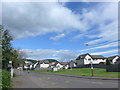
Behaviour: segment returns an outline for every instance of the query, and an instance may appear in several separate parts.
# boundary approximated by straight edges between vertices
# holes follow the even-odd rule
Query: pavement
[[[12,80],[13,84],[13,88],[39,88],[35,83],[31,82],[31,80],[27,77],[29,77],[27,72],[20,71],[16,70],[14,70],[14,72],[16,75]]]
[[[67,76],[69,75],[57,74],[53,74],[49,73],[51,74],[45,73],[38,73],[30,72],[28,75],[28,73],[24,71],[25,72],[21,71],[21,72],[17,70],[15,70],[15,73],[18,75],[14,78],[13,79],[13,88],[118,88],[118,80],[114,78],[113,80],[113,78],[109,79],[98,79],[98,77],[86,77],[86,78],[82,76],[82,77],[80,76],[78,77],[74,75],[71,75]]]

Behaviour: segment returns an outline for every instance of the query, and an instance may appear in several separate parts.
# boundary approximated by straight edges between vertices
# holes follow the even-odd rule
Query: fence
[[[106,70],[107,68],[107,72],[120,72],[120,64],[115,64],[113,65],[107,65]]]
[[[93,67],[96,68],[101,68],[106,69],[107,65],[105,64],[93,64]],[[89,64],[87,65],[81,65],[74,68],[90,68],[92,66]]]

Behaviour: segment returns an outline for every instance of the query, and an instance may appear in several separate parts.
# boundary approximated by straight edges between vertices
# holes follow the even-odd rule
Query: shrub
[[[107,58],[106,63],[106,65],[111,65],[110,59],[109,61]]]
[[[0,90],[1,90],[2,86],[2,70],[0,68]]]
[[[11,88],[11,79],[10,72],[6,71],[7,70],[2,70],[2,90],[6,90],[10,88]]]

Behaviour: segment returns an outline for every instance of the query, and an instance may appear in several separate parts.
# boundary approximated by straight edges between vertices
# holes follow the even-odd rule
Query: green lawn
[[[54,72],[45,70],[33,71],[31,72],[37,72],[48,73],[52,73],[65,74],[73,75],[84,76],[91,76],[91,69],[89,68],[81,68],[77,69],[73,69],[71,70],[69,69],[65,70],[65,69],[57,71]],[[94,76],[101,77],[118,77],[118,75],[119,77],[118,72],[106,72],[106,69],[101,69],[95,68],[93,70],[94,72]],[[120,75],[120,72],[119,73]]]

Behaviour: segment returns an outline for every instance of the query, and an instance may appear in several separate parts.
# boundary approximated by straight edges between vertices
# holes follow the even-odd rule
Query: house
[[[117,54],[116,56],[111,56],[106,58],[109,60],[110,60],[111,64],[120,63],[120,58]]]
[[[49,66],[49,61],[45,60],[41,60],[40,62],[39,60],[39,64],[40,68],[48,68]]]
[[[38,62],[34,64],[33,67],[33,68],[37,68],[36,67],[38,64]]]
[[[75,60],[71,60],[69,63],[69,67],[72,68],[76,67],[77,65],[77,61]]]
[[[53,71],[58,71],[58,68],[57,67],[53,67],[52,70]]]
[[[66,62],[57,62],[49,66],[52,68],[57,68],[58,70],[61,69],[68,69],[69,67],[68,63]]]
[[[68,62],[61,62],[59,63],[63,66],[62,69],[68,69],[69,67],[69,66]]]
[[[83,54],[79,56],[76,58],[77,66],[82,65],[87,65],[92,63],[95,64],[100,64],[102,62],[106,62],[106,58],[101,55],[91,55],[88,53],[84,54]]]
[[[63,64],[62,66],[61,62],[58,62],[57,64],[56,62],[54,66],[58,68],[58,69],[62,69],[63,68]]]
[[[33,63],[29,61],[25,61],[24,68],[22,69],[29,69],[31,64]]]

